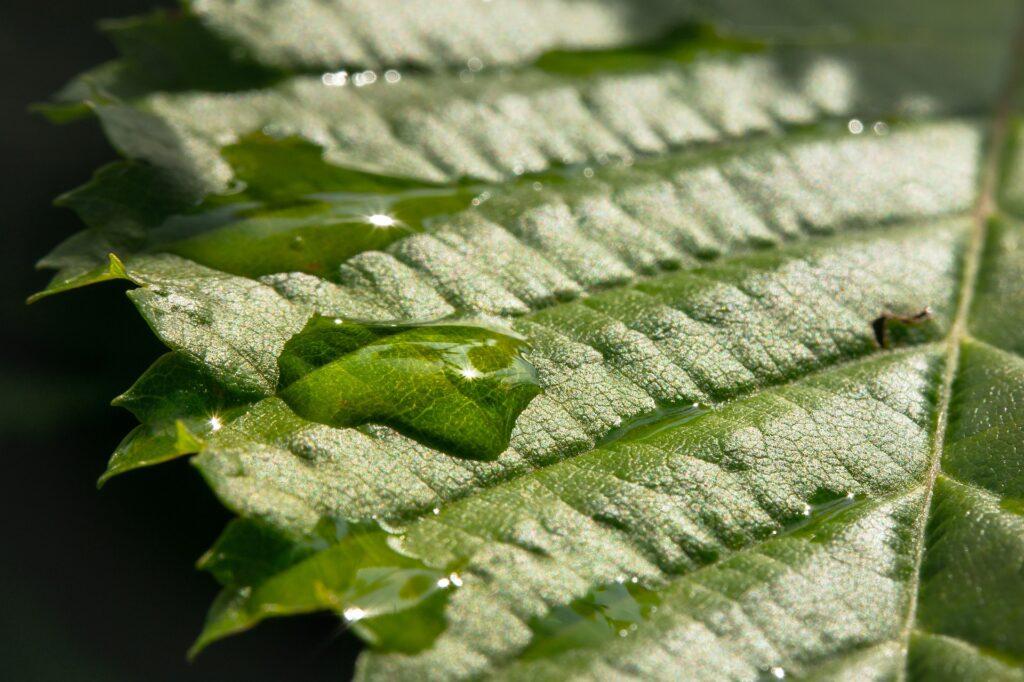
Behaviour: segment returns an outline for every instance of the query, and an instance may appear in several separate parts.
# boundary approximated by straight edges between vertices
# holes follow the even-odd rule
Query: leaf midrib
[[[1014,99],[1024,72],[1024,22],[1020,22],[1009,56],[1009,68],[1006,81],[990,121],[990,136],[983,160],[976,203],[972,216],[971,233],[965,256],[956,312],[946,340],[947,348],[945,366],[937,403],[931,465],[924,481],[925,495],[919,520],[916,556],[908,587],[910,591],[907,615],[899,641],[904,652],[909,650],[911,635],[915,628],[920,589],[921,571],[924,559],[927,529],[936,480],[942,472],[942,456],[944,452],[949,415],[949,409],[958,368],[961,345],[968,337],[968,322],[987,236],[989,223],[997,213],[996,199],[998,195],[1000,177],[1007,146]],[[899,680],[906,680],[907,664],[900,667]]]

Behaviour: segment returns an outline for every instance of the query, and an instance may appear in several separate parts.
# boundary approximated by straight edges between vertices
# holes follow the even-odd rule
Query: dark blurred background
[[[3,239],[0,243],[0,498],[4,505],[0,523],[0,680],[277,680],[348,679],[359,647],[352,636],[339,630],[337,619],[327,615],[270,621],[250,632],[213,646],[189,664],[184,657],[217,590],[212,578],[194,569],[194,561],[212,542],[229,517],[185,460],[115,479],[99,492],[94,485],[116,443],[135,425],[132,417],[108,402],[131,384],[163,350],[124,296],[123,285],[102,285],[25,306],[24,298],[45,285],[50,273],[34,271],[34,262],[80,226],[72,213],[52,206],[53,197],[86,181],[95,168],[116,158],[94,121],[54,127],[27,107],[44,99],[77,72],[114,56],[112,48],[94,28],[98,19],[141,13],[154,5],[144,0],[110,0],[106,2],[6,0],[0,6],[0,50],[5,76],[0,85],[0,186]]]

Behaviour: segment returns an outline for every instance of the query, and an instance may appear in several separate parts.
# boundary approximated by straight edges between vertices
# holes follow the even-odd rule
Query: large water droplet
[[[458,455],[475,458],[491,458],[506,449],[517,416],[541,390],[533,367],[520,355],[525,342],[507,333],[478,325],[423,323],[379,325],[316,317],[286,345],[279,362],[281,374],[279,395],[303,418],[334,426],[356,426],[368,423],[382,423],[412,437]]]

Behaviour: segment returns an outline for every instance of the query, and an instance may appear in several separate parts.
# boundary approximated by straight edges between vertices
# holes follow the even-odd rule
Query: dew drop
[[[847,125],[849,132],[855,135],[861,134],[864,130],[864,126],[862,122],[858,119],[854,118],[855,119],[850,119]]]
[[[322,74],[321,79],[323,84],[329,87],[342,87],[347,85],[349,76],[347,71],[342,70],[335,72],[326,72]]]
[[[366,217],[366,221],[371,225],[378,228],[386,228],[395,226],[397,223],[396,219],[389,215],[383,214],[373,214]]]
[[[353,83],[356,87],[361,87],[375,83],[377,79],[376,73],[370,70],[367,70],[353,75],[352,79]]]
[[[351,607],[344,610],[342,615],[346,621],[355,622],[364,618],[367,614],[364,609],[357,607]]]

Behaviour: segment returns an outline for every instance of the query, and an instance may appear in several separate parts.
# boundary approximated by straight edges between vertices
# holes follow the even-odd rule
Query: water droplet
[[[375,83],[377,79],[376,73],[370,70],[368,70],[356,74],[352,77],[353,83],[356,87],[361,87]]]
[[[872,130],[876,135],[883,136],[889,133],[889,125],[882,121],[877,121],[872,125]]]
[[[436,507],[432,509],[432,513],[435,515],[439,515],[440,513],[440,509],[437,507]]]
[[[864,126],[862,122],[858,119],[854,118],[855,119],[850,119],[847,125],[849,132],[855,135],[861,134],[864,130]]]
[[[402,77],[400,72],[394,69],[390,69],[385,72],[384,76],[387,83],[391,84],[398,83]]]
[[[371,225],[378,228],[387,228],[395,226],[398,221],[390,215],[382,214],[373,214],[365,217],[366,221]]]
[[[467,61],[467,66],[469,70],[475,72],[479,71],[484,67],[483,62],[480,58],[476,57],[470,57]]]
[[[447,578],[438,579],[436,583],[439,589],[444,589],[448,588],[450,584],[450,580]]]
[[[345,609],[342,614],[345,620],[351,622],[355,622],[364,618],[367,614],[364,609],[357,607],[351,607]]]
[[[463,582],[460,575],[456,573],[449,574],[449,579],[452,585],[456,587],[461,587],[463,584]]]
[[[587,178],[593,178],[594,176],[594,172],[593,168],[589,167],[587,167],[583,169],[583,175]]]
[[[543,185],[540,181],[536,181],[532,183],[532,187],[534,191],[540,191],[543,189]]]
[[[279,394],[302,418],[334,426],[356,426],[369,423],[386,424],[409,436],[456,454],[474,458],[493,458],[506,449],[516,417],[541,390],[535,369],[522,356],[524,341],[510,332],[474,324],[400,323],[374,325],[336,318],[314,317],[302,332],[290,339],[279,359],[280,375]],[[459,429],[436,416],[459,410]],[[444,386],[440,389],[408,391],[408,385],[417,385],[417,381],[427,387]],[[367,217],[379,226],[394,220]]]
[[[223,425],[222,421],[220,417],[216,415],[210,417],[208,422],[210,427],[211,431],[215,432],[220,430]]]
[[[321,79],[323,84],[330,87],[342,87],[348,84],[349,75],[347,71],[342,70],[335,72],[326,72],[322,74]]]
[[[785,671],[782,667],[776,666],[772,666],[770,670],[771,675],[778,679],[783,679],[785,676]]]

